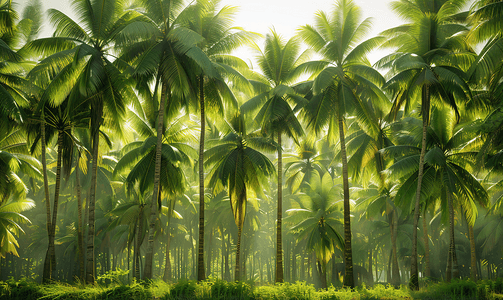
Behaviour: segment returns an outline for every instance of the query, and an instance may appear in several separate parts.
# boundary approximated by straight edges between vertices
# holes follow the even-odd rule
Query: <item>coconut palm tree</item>
[[[261,93],[246,102],[241,108],[245,112],[259,109],[255,119],[260,125],[263,133],[277,137],[278,148],[277,152],[278,170],[278,189],[276,235],[276,265],[275,282],[283,282],[282,224],[283,202],[282,198],[283,190],[282,134],[296,139],[303,134],[303,129],[290,103],[301,106],[307,101],[295,92],[291,86],[299,77],[304,69],[302,64],[307,57],[301,53],[300,42],[296,37],[286,41],[272,29],[271,33],[266,35],[264,50],[255,45],[255,49],[259,54],[257,58],[260,70],[263,76],[257,76],[254,86]]]
[[[154,190],[149,219],[149,234],[145,265],[144,277],[151,279],[155,226],[158,213],[155,208],[158,202],[159,183],[161,169],[162,135],[165,122],[165,112],[172,115],[178,113],[180,107],[188,104],[187,101],[196,95],[192,87],[196,85],[196,75],[203,73],[210,78],[218,77],[215,69],[207,57],[197,45],[203,38],[195,32],[182,26],[189,15],[183,0],[173,0],[151,1],[144,0],[140,2],[144,8],[143,21],[138,23],[141,27],[137,26],[128,28],[123,35],[127,36],[143,34],[130,45],[131,40],[123,39],[124,54],[122,58],[135,64],[133,75],[139,82],[138,86],[142,95],[151,94],[147,97],[154,102],[151,106],[155,111],[157,134],[154,181]],[[154,92],[150,91],[150,86],[154,86]]]
[[[392,9],[408,23],[385,31],[381,34],[389,38],[383,46],[397,48],[394,53],[382,59],[377,65],[392,69],[388,75],[388,81],[385,88],[391,91],[394,100],[393,111],[397,112],[405,103],[405,112],[408,113],[413,107],[413,100],[421,101],[421,113],[423,120],[423,139],[422,154],[419,161],[419,173],[416,192],[416,204],[414,212],[413,238],[411,268],[411,279],[408,285],[413,289],[418,289],[417,246],[417,228],[420,211],[419,205],[424,167],[424,156],[426,152],[426,132],[430,118],[429,114],[431,101],[441,101],[449,104],[453,109],[457,110],[456,101],[461,101],[470,97],[470,91],[462,75],[462,70],[467,70],[469,63],[475,59],[462,34],[468,28],[461,23],[466,20],[466,14],[460,13],[467,1],[463,0],[449,1],[440,0],[418,1],[410,1],[400,0],[392,3]]]
[[[458,126],[455,112],[444,106],[433,108],[431,115],[431,124],[428,131],[427,140],[428,147],[425,156],[424,176],[422,186],[421,198],[423,198],[423,202],[430,197],[438,198],[439,194],[443,214],[449,218],[449,234],[450,238],[449,255],[447,266],[446,278],[449,282],[452,276],[459,277],[455,248],[454,229],[454,206],[462,207],[470,224],[474,223],[478,212],[475,203],[486,207],[488,203],[487,193],[484,188],[471,173],[477,153],[473,149],[474,133],[469,131],[469,126]],[[388,147],[385,152],[395,155],[401,154],[405,155],[386,170],[386,174],[394,179],[402,177],[404,180],[395,197],[397,204],[410,212],[415,208],[415,202],[411,201],[416,193],[417,183],[419,179],[419,172],[416,163],[420,158],[419,137],[415,137],[416,145],[400,145]],[[408,119],[409,125],[418,128],[419,121],[415,119]]]
[[[113,129],[117,136],[121,135],[122,128],[119,121],[124,115],[127,103],[135,99],[135,95],[132,91],[125,77],[114,64],[115,54],[112,47],[118,39],[122,31],[129,25],[133,24],[140,13],[129,11],[124,12],[124,1],[100,0],[89,1],[75,0],[72,4],[81,23],[79,24],[63,13],[54,9],[49,10],[50,19],[56,29],[53,37],[41,39],[31,42],[27,48],[50,56],[43,60],[31,71],[35,79],[39,74],[54,74],[40,102],[47,103],[57,106],[68,97],[68,104],[67,109],[71,114],[82,107],[88,107],[90,111],[90,125],[92,140],[92,159],[91,182],[89,202],[89,226],[87,246],[86,282],[93,283],[95,279],[94,268],[94,249],[96,186],[100,135],[100,128],[105,125]],[[61,71],[55,75],[53,66],[58,66]]]
[[[248,198],[255,197],[256,194],[263,194],[263,188],[266,184],[267,177],[274,173],[274,167],[270,160],[257,150],[263,149],[271,152],[276,150],[276,144],[256,133],[248,133],[243,115],[238,113],[233,118],[228,121],[228,125],[227,134],[218,141],[212,141],[216,145],[207,150],[205,154],[207,158],[205,163],[210,166],[213,166],[208,175],[209,180],[208,184],[213,187],[215,193],[227,188],[230,200],[233,216],[238,229],[237,245],[236,250],[235,281],[240,280],[240,270],[241,238],[246,212],[246,207]]]
[[[370,19],[361,21],[361,11],[352,1],[342,0],[337,2],[333,11],[329,14],[322,12],[317,12],[314,26],[308,25],[300,27],[299,34],[303,40],[323,57],[323,60],[318,62],[318,69],[322,70],[316,77],[313,83],[313,97],[306,106],[304,112],[310,126],[318,133],[327,125],[329,126],[329,134],[334,137],[338,128],[343,171],[344,199],[344,246],[345,267],[344,286],[354,287],[351,239],[351,229],[347,156],[346,152],[345,131],[344,121],[346,113],[353,112],[366,130],[373,132],[378,131],[371,123],[367,123],[369,114],[361,99],[370,98],[374,101],[382,101],[385,97],[379,88],[384,82],[382,76],[372,68],[365,55],[378,45],[381,39],[376,37],[362,42],[363,37],[367,34],[370,28]]]
[[[182,20],[188,22],[184,26],[199,34],[203,39],[198,45],[211,61],[214,67],[223,78],[210,78],[201,72],[198,76],[197,86],[199,99],[200,123],[199,156],[198,164],[199,168],[199,227],[198,250],[198,281],[205,280],[204,261],[204,197],[205,193],[204,182],[204,147],[207,117],[213,115],[214,119],[222,118],[223,112],[231,108],[237,108],[237,103],[233,94],[223,80],[225,78],[232,82],[235,88],[239,87],[242,92],[250,90],[248,80],[241,75],[238,70],[248,69],[247,64],[239,58],[230,54],[237,48],[247,43],[256,35],[232,26],[237,7],[226,6],[219,8],[221,0],[198,0],[187,12],[191,18]],[[205,110],[209,108],[209,113]]]

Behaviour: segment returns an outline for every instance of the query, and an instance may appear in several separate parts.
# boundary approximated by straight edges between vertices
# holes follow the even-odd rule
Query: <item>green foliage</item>
[[[404,284],[399,288],[389,285],[385,286],[379,284],[369,287],[363,285],[354,289],[329,287],[325,290],[316,290],[314,285],[303,282],[285,283],[255,287],[251,284],[246,282],[229,282],[217,279],[211,279],[200,282],[192,281],[181,281],[173,285],[168,284],[161,281],[153,281],[148,284],[134,282],[130,285],[121,285],[113,284],[109,287],[98,285],[79,286],[63,284],[40,285],[25,279],[17,281],[10,279],[5,282],[0,282],[0,300],[7,299],[20,299],[24,300],[47,299],[136,299],[144,300],[151,299],[214,299],[223,300],[231,299],[254,300],[265,300],[269,299],[280,300],[292,299],[301,300],[329,300],[402,299],[500,299],[503,292],[503,277],[496,280],[481,280],[476,283],[469,280],[461,280],[450,283],[433,283],[417,292],[411,292]],[[110,272],[109,277],[115,276]]]

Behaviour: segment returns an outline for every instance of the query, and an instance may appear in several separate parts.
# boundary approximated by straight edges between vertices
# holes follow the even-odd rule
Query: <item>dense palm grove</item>
[[[81,280],[91,284],[107,274],[120,274],[127,280],[160,278],[166,281],[213,278],[261,283],[305,280],[323,287],[379,282],[404,283],[417,290],[420,279],[493,278],[503,275],[503,199],[501,178],[503,138],[503,1],[490,0],[397,0],[390,7],[404,22],[369,39],[371,24],[352,0],[336,0],[332,11],[316,13],[312,25],[302,26],[289,41],[273,30],[263,36],[234,26],[235,7],[221,6],[218,0],[136,0],[72,0],[76,21],[54,8],[46,11],[55,30],[51,37],[39,38],[42,16],[40,1],[32,0],[20,14],[10,0],[0,0],[0,279],[28,277],[40,282]],[[257,55],[254,69],[234,53],[240,47],[251,47]],[[372,65],[366,56],[379,48],[388,53]]]

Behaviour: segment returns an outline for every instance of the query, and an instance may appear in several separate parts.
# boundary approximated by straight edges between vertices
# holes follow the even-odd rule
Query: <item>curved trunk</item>
[[[277,235],[276,240],[276,271],[275,282],[283,282],[284,278],[283,269],[283,262],[282,239],[282,154],[281,143],[282,145],[281,136],[281,132],[278,132],[278,146],[279,144],[278,153],[278,185],[277,222],[277,226],[276,231]]]
[[[204,155],[205,133],[205,114],[204,91],[204,76],[201,75],[199,79],[200,89],[200,93],[199,97],[200,103],[200,119],[201,125],[199,147],[199,196],[200,200],[199,219],[199,238],[198,243],[197,276],[197,280],[200,281],[205,280],[204,253],[204,196],[205,192],[204,181]]]
[[[99,135],[101,123],[102,123],[103,109],[102,103],[95,103],[93,107],[91,108],[93,117],[91,120],[92,144],[93,149],[92,160],[91,183],[88,204],[88,217],[89,215],[88,224],[88,231],[86,247],[86,283],[94,284],[95,280],[94,244],[95,228],[95,204],[96,196],[97,174],[98,167],[99,145]]]
[[[422,90],[422,119],[423,123],[422,134],[422,142],[418,174],[418,181],[415,198],[415,204],[413,222],[412,247],[411,262],[411,269],[409,285],[410,289],[415,290],[419,289],[418,267],[417,252],[417,230],[419,218],[421,189],[424,169],[424,161],[426,150],[426,145],[427,129],[429,121],[430,100],[429,87],[428,85],[423,85]]]
[[[49,187],[47,173],[46,150],[46,138],[45,121],[44,110],[42,110],[41,121],[41,148],[42,152],[41,156],[43,173],[44,187],[45,198],[46,210],[46,228],[48,236],[48,240],[50,240],[50,234],[52,226],[51,223],[51,219],[50,196]],[[47,282],[51,278],[52,268],[49,251],[47,251],[44,263],[43,270],[42,281]]]
[[[145,259],[144,279],[152,279],[153,275],[153,253],[154,243],[155,225],[158,218],[158,208],[157,208],[159,192],[161,165],[161,160],[162,142],[164,118],[164,111],[168,95],[167,92],[167,83],[162,83],[161,101],[159,107],[157,129],[157,138],[155,160],[155,166],[154,181],[152,201],[150,206],[149,229],[148,241]]]
[[[79,170],[80,156],[80,151],[77,158],[75,169],[76,183],[77,202],[78,208],[78,223],[77,227],[78,243],[79,265],[79,269],[80,271],[79,276],[80,280],[84,280],[85,275],[84,270],[84,254],[83,241],[82,218],[82,205],[81,190]]]
[[[425,275],[426,277],[430,277],[431,275],[429,246],[429,239],[427,231],[427,229],[426,210],[423,217],[423,236],[425,248],[425,265],[424,269]]]
[[[351,236],[350,203],[349,194],[348,171],[347,157],[346,153],[344,131],[343,124],[343,120],[340,114],[338,120],[339,126],[340,142],[342,163],[343,169],[343,182],[344,204],[344,239],[345,243],[344,248],[345,276],[344,274],[344,286],[354,288],[354,281],[353,268],[352,255]]]

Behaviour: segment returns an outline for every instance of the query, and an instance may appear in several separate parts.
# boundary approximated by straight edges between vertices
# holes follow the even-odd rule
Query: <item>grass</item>
[[[91,299],[95,300],[104,299],[133,299],[144,300],[157,299],[162,300],[195,299],[204,300],[208,299],[227,300],[285,300],[289,299],[304,300],[355,300],[378,299],[439,299],[446,300],[469,299],[503,299],[503,278],[496,280],[482,280],[475,283],[469,280],[461,280],[448,283],[430,283],[419,291],[413,293],[404,285],[399,288],[377,284],[372,287],[360,286],[354,289],[337,288],[331,287],[326,290],[316,290],[314,286],[303,282],[274,284],[262,286],[255,286],[251,283],[243,282],[231,282],[215,279],[211,279],[198,283],[194,281],[183,281],[173,284],[168,284],[161,281],[145,282],[135,282],[130,285],[123,284],[119,281],[112,281],[107,284],[102,283],[91,286],[85,286],[81,284],[74,285],[58,283],[43,285],[24,279],[17,281],[11,279],[0,283],[0,300],[7,299],[33,300],[38,299]]]

